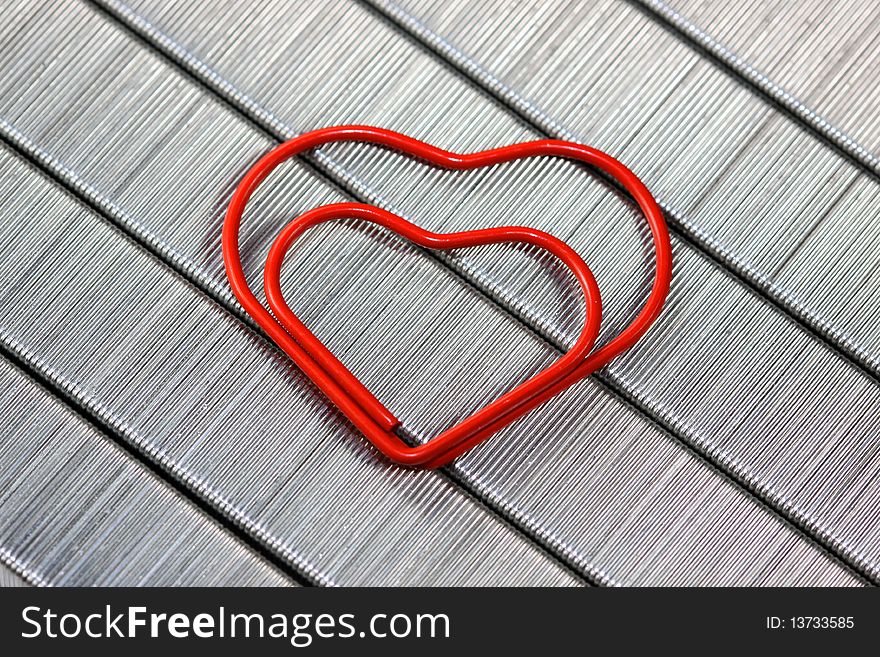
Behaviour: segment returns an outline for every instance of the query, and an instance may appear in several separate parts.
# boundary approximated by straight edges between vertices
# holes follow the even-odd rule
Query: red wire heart
[[[668,232],[661,210],[643,183],[621,163],[605,153],[577,143],[554,140],[527,142],[471,154],[450,153],[398,133],[370,126],[339,126],[308,132],[276,147],[255,164],[238,186],[228,207],[222,238],[224,262],[232,289],[246,311],[303,371],[385,456],[399,464],[440,467],[591,373],[634,344],[658,316],[670,287],[672,258]],[[357,218],[379,224],[426,248],[441,250],[503,242],[524,242],[545,248],[570,268],[580,285],[586,299],[586,315],[580,336],[573,347],[558,361],[431,441],[410,447],[395,432],[401,422],[313,335],[288,307],[281,290],[280,272],[284,257],[295,239],[311,226],[338,218]],[[274,318],[249,289],[241,264],[238,241],[241,218],[246,205],[256,188],[278,164],[308,149],[331,142],[356,141],[383,145],[448,169],[471,169],[534,156],[554,156],[577,160],[596,166],[618,180],[632,195],[647,219],[655,243],[656,276],[647,302],[632,323],[605,346],[590,355],[602,319],[599,289],[586,263],[568,245],[543,231],[522,227],[502,227],[446,234],[429,232],[392,213],[373,206],[356,203],[331,204],[312,209],[292,221],[282,230],[270,249],[264,274],[265,290]]]

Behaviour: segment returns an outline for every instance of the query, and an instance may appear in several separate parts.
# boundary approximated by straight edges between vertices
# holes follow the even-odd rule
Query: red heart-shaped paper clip
[[[231,288],[246,311],[296,364],[385,456],[402,465],[440,467],[591,373],[634,344],[657,318],[669,290],[672,261],[668,230],[660,208],[643,183],[621,163],[605,153],[577,143],[554,140],[531,141],[471,154],[451,153],[393,131],[367,126],[337,126],[306,133],[274,148],[251,168],[235,191],[226,214],[222,239],[224,261]],[[395,433],[401,422],[353,375],[295,315],[283,298],[279,276],[285,255],[296,238],[315,224],[342,218],[356,218],[378,224],[423,247],[441,250],[503,242],[522,242],[542,247],[557,257],[573,272],[585,296],[586,314],[582,331],[574,346],[555,363],[432,440],[418,446],[410,446]],[[649,298],[633,322],[605,346],[590,354],[601,324],[601,296],[591,271],[577,253],[562,241],[542,231],[524,227],[501,227],[445,234],[429,232],[386,210],[360,203],[331,204],[312,209],[292,221],[281,232],[270,249],[264,275],[265,292],[274,317],[251,292],[242,269],[238,243],[241,216],[253,192],[277,165],[301,152],[328,143],[345,141],[366,142],[385,146],[448,169],[472,169],[533,156],[555,156],[580,161],[595,166],[619,181],[635,200],[646,218],[654,240],[656,275]]]

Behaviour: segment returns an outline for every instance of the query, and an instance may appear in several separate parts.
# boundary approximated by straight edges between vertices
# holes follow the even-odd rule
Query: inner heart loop
[[[387,459],[403,465],[439,468],[585,377],[636,343],[658,316],[667,295],[671,279],[672,257],[668,232],[662,212],[645,185],[621,163],[605,153],[577,143],[554,140],[532,141],[470,154],[448,152],[396,132],[369,126],[340,126],[311,131],[279,145],[260,159],[247,173],[235,191],[227,211],[222,236],[223,257],[231,289],[249,315]],[[572,271],[584,295],[586,310],[582,331],[571,349],[553,364],[430,441],[411,447],[397,433],[400,421],[362,384],[295,315],[283,297],[280,280],[283,261],[293,242],[309,228],[331,220],[353,218],[375,223],[422,247],[438,250],[511,242],[531,244],[549,251]],[[285,226],[270,248],[264,272],[264,286],[271,314],[250,290],[244,274],[239,249],[239,232],[242,215],[253,192],[278,164],[304,151],[327,143],[353,141],[382,145],[448,169],[472,169],[533,156],[555,156],[588,163],[613,177],[630,193],[647,220],[655,244],[655,277],[649,297],[635,319],[617,336],[601,348],[591,353],[600,328],[602,308],[598,286],[588,266],[571,247],[548,233],[529,227],[509,226],[451,233],[432,233],[380,207],[358,203],[340,203],[321,206],[305,212]]]

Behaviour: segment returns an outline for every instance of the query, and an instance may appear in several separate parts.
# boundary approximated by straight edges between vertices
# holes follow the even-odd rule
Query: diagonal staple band
[[[75,383],[65,378],[0,326],[0,356],[23,370],[38,383],[108,437],[113,437],[114,442],[158,476],[177,492],[193,502],[200,511],[208,516],[293,580],[302,585],[316,584],[329,586],[334,584],[303,557],[286,546],[279,545],[266,531],[228,500],[204,482],[194,478],[130,427],[109,409]],[[9,566],[18,572],[19,566]],[[153,466],[146,466],[144,458]]]

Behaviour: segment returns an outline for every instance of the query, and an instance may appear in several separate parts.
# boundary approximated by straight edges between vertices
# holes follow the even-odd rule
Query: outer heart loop
[[[620,162],[600,151],[576,143],[553,140],[528,142],[471,154],[451,153],[392,131],[366,126],[339,126],[309,132],[276,147],[256,163],[237,187],[227,212],[222,239],[224,261],[232,290],[248,313],[322,391],[385,456],[402,465],[440,467],[594,371],[633,345],[657,317],[668,293],[671,276],[671,249],[666,225],[658,205],[642,182]],[[401,422],[301,323],[283,298],[279,275],[285,256],[295,239],[311,226],[339,218],[357,218],[381,225],[420,246],[440,250],[504,242],[522,242],[542,247],[560,259],[574,273],[586,300],[586,315],[581,333],[572,349],[552,365],[429,442],[414,447],[407,444],[394,432]],[[249,288],[241,264],[238,242],[241,216],[254,191],[278,164],[310,148],[338,141],[357,141],[383,145],[449,169],[470,169],[533,156],[554,156],[577,160],[598,167],[619,181],[631,194],[646,217],[654,240],[656,267],[655,280],[647,302],[633,322],[600,350],[590,353],[599,331],[601,318],[600,294],[592,273],[577,253],[559,239],[536,229],[512,226],[445,234],[429,232],[396,215],[375,206],[356,203],[331,204],[312,209],[294,220],[283,229],[270,249],[264,274],[265,292],[274,316],[264,307]]]

